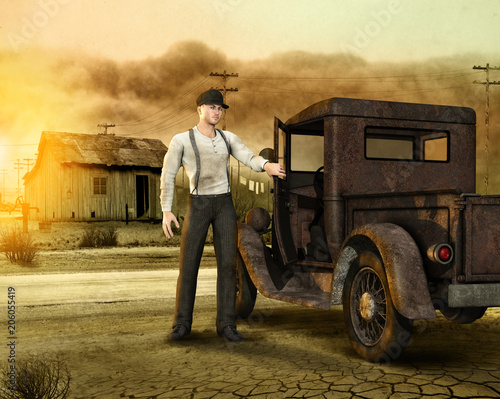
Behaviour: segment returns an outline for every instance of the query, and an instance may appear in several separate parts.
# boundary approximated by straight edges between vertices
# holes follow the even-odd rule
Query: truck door
[[[275,242],[273,242],[273,246],[276,244],[279,249],[279,253],[285,265],[297,261],[297,252],[291,232],[289,206],[289,194],[287,178],[281,178],[274,176],[274,183],[273,220],[274,236]],[[277,118],[275,118],[274,141],[274,151],[278,158],[276,161],[282,164],[287,174],[289,170],[289,147],[288,149],[289,135],[288,128]]]

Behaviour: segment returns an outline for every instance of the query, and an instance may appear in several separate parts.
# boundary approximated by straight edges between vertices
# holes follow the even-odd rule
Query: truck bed
[[[500,196],[465,196],[465,203],[463,237],[464,247],[464,265],[463,274],[465,278],[465,282],[496,282],[500,281]]]

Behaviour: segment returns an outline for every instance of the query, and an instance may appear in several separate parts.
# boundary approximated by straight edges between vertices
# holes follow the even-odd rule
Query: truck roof
[[[294,116],[287,120],[286,125],[293,125],[330,116],[343,116],[419,121],[448,123],[467,124],[476,125],[476,116],[475,111],[471,108],[465,107],[423,104],[370,100],[366,100],[335,97],[314,104],[308,107]]]

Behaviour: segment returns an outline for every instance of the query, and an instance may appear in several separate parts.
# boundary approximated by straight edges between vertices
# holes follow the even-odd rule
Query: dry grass
[[[1,397],[8,399],[64,399],[68,396],[71,378],[70,372],[64,361],[59,358],[50,358],[47,356],[28,356],[27,358],[16,362],[15,374],[15,379],[10,379],[8,373],[11,368],[7,366],[2,372],[3,376],[0,391]]]
[[[34,244],[32,237],[28,234],[23,233],[22,227],[15,225],[4,227],[0,227],[0,250],[7,258],[12,263],[30,264],[35,259],[38,250]]]
[[[180,242],[180,232],[173,238],[168,241],[165,237],[160,223],[140,222],[130,222],[127,224],[124,222],[56,222],[51,224],[50,229],[40,229],[38,221],[29,221],[28,230],[29,234],[34,245],[37,249],[42,251],[51,250],[66,250],[79,248],[82,239],[89,230],[114,231],[116,234],[117,246],[123,247],[166,246],[178,246]],[[14,215],[10,216],[6,213],[0,212],[0,229],[5,228],[22,228],[22,221],[15,218],[21,215]]]

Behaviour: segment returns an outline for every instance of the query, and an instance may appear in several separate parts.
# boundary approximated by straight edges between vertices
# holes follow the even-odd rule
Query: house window
[[[107,178],[105,177],[94,177],[93,180],[93,194],[96,195],[106,195],[107,191]]]

